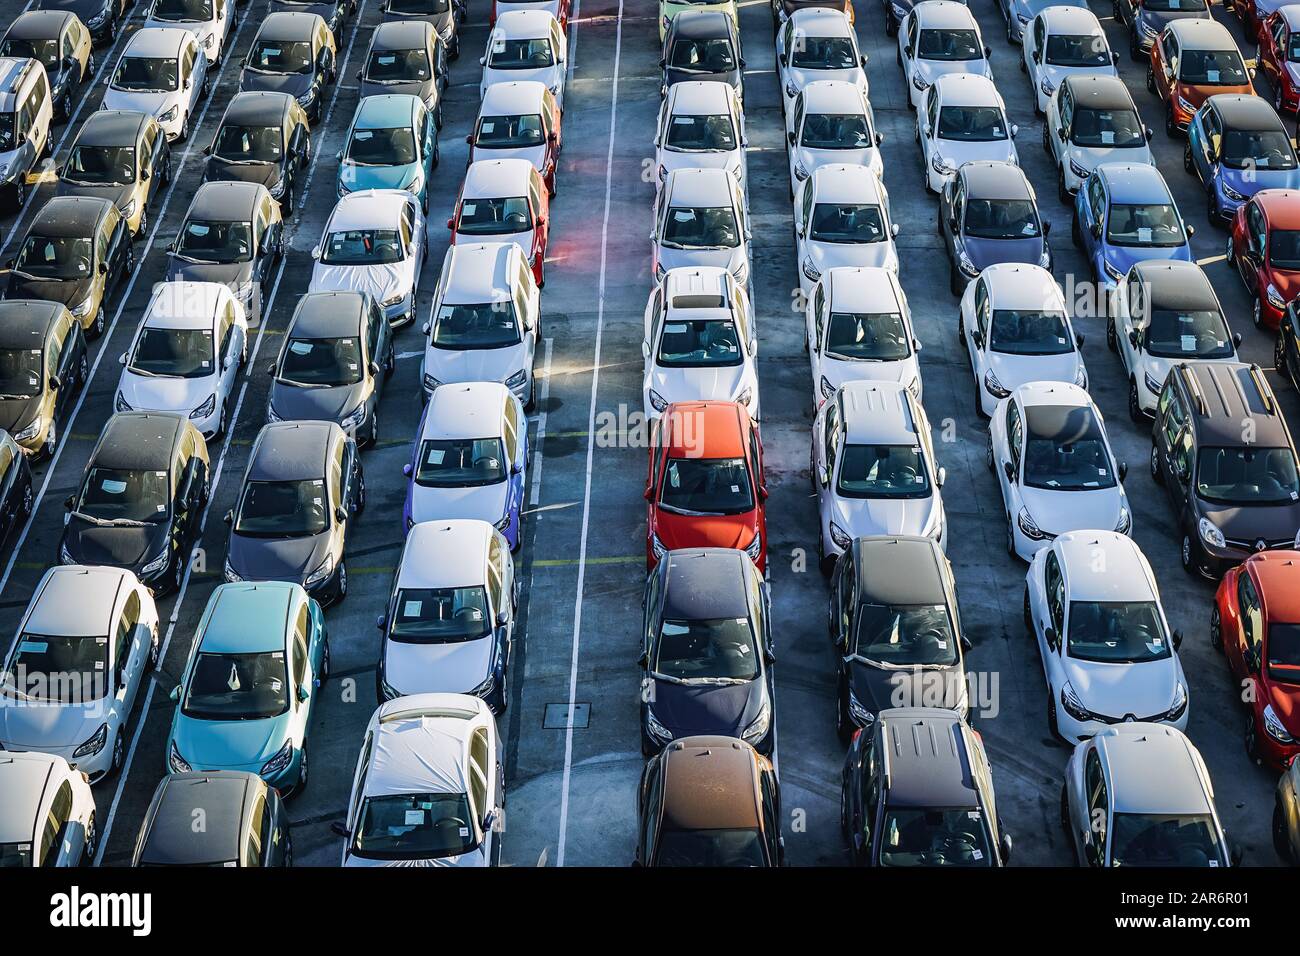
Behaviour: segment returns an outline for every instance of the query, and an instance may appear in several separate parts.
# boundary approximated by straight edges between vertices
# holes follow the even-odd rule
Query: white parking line
[[[540,495],[543,455],[543,445],[546,433],[547,415],[546,406],[549,394],[553,339],[548,337],[544,341],[544,354],[539,401],[540,410],[537,416],[537,432],[534,440],[533,457],[530,479],[530,508],[536,508]]]
[[[623,15],[623,0],[619,0],[613,68],[601,242],[600,271],[588,431],[582,523],[576,588],[563,773],[556,866],[564,866],[573,751],[573,737],[585,572],[591,497],[596,409],[599,379],[607,273],[607,254],[619,85]]]

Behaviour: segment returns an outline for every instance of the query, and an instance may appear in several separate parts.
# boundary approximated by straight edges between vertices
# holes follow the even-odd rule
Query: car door
[[[468,766],[468,787],[473,819],[472,826],[481,832],[480,852],[488,862],[495,862],[496,855],[494,825],[495,820],[494,789],[491,777],[490,758],[486,727],[477,727],[471,733]]]
[[[19,459],[21,452],[17,445],[6,435],[0,441],[0,541],[4,540],[12,529],[20,512],[20,492],[17,486],[21,469]]]
[[[1258,297],[1262,294],[1260,290],[1268,285],[1267,262],[1268,225],[1262,209],[1257,203],[1251,202],[1246,215],[1247,239],[1247,253],[1243,275],[1248,290]]]
[[[1166,101],[1170,98],[1172,86],[1175,80],[1175,74],[1172,64],[1176,61],[1178,54],[1178,44],[1172,33],[1166,31],[1153,45],[1152,65],[1150,71],[1153,77],[1157,94]]]
[[[1094,173],[1079,192],[1081,197],[1077,207],[1080,213],[1080,233],[1085,251],[1090,260],[1094,276],[1101,282],[1105,277],[1104,258],[1104,246],[1102,239],[1106,210],[1106,192],[1100,175]]]
[[[1022,414],[1017,402],[1014,397],[1007,405],[1004,415],[1004,446],[1001,450],[1002,458],[995,470],[1003,492],[1003,497],[1008,513],[1008,520],[1015,521],[1021,505],[1020,496],[1020,483],[1022,474],[1023,431]]]
[[[153,636],[149,629],[142,621],[142,605],[139,591],[133,589],[124,603],[122,611],[117,623],[114,653],[117,680],[122,707],[121,719],[124,724],[131,710],[142,679],[149,647]]]
[[[1025,37],[1023,53],[1033,95],[1037,98],[1039,86],[1039,75],[1042,58],[1042,51],[1046,44],[1046,26],[1045,19],[1041,14],[1035,17],[1032,28]]]
[[[319,683],[319,662],[312,661],[310,644],[311,620],[305,601],[296,608],[289,638],[289,655],[294,686],[291,690],[290,703],[293,715],[290,726],[290,735],[301,747],[306,743],[309,718],[315,698],[315,690]]]
[[[1191,125],[1197,129],[1194,135],[1189,128],[1189,142],[1195,170],[1202,183],[1210,185],[1215,178],[1223,129],[1222,119],[1213,104],[1207,104],[1199,113]]]
[[[33,859],[40,867],[69,867],[79,860],[81,852],[81,841],[71,839],[71,817],[73,806],[73,797],[70,783],[65,779],[60,783],[40,825],[40,842]]]
[[[502,416],[502,429],[506,448],[510,463],[509,487],[506,508],[506,514],[513,517],[518,515],[522,507],[524,484],[524,441],[522,430],[527,427],[526,421],[521,422],[518,414],[513,395],[506,395]]]
[[[1125,278],[1116,298],[1119,321],[1116,330],[1116,343],[1118,354],[1127,375],[1133,375],[1140,361],[1140,355],[1143,329],[1138,327],[1134,317],[1147,316],[1145,303],[1146,289],[1144,283],[1135,280],[1136,273],[1131,272]]]
[[[1064,654],[1066,630],[1067,586],[1057,555],[1049,550],[1044,566],[1044,616],[1040,618],[1037,634],[1041,659],[1048,688],[1053,695],[1064,682],[1062,660]]]
[[[216,340],[218,344],[219,380],[219,397],[222,402],[233,392],[236,377],[238,373],[240,355],[243,348],[243,331],[235,319],[235,307],[233,299],[226,299],[218,319]]]
[[[835,472],[841,440],[839,404],[837,398],[831,398],[824,405],[825,411],[821,429],[818,435],[819,441],[815,441],[815,452],[817,459],[814,472],[818,485],[819,509],[823,517],[829,513],[834,495]]]
[[[533,220],[533,247],[530,251],[529,258],[530,262],[540,264],[544,263],[549,237],[549,202],[547,192],[536,169],[529,168],[528,196]]]
[[[960,173],[950,179],[941,194],[940,205],[940,224],[946,251],[951,259],[956,257],[957,238],[961,231],[961,227],[966,188],[964,177]]]
[[[977,389],[982,389],[987,362],[987,352],[990,334],[991,303],[986,281],[982,278],[977,278],[972,297],[974,320],[971,328],[967,329],[967,345],[975,375]]]

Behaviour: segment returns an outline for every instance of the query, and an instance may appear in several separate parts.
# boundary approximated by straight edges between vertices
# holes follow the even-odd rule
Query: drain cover
[[[565,730],[568,726],[570,705],[566,703],[550,703],[545,706],[543,728]],[[578,702],[573,705],[573,725],[575,729],[586,729],[589,723],[590,711],[590,702]]]

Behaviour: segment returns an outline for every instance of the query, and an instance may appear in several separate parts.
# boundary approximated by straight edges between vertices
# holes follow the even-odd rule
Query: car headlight
[[[798,89],[792,81],[788,81],[785,87],[785,95],[792,98],[798,95]]]
[[[283,196],[286,186],[286,182],[283,176],[276,181],[274,185],[270,187],[268,191],[272,198],[279,199]]]
[[[1196,107],[1183,97],[1180,95],[1176,97],[1178,105],[1185,111],[1189,113],[1196,113]]]
[[[738,284],[745,285],[748,277],[748,268],[747,261],[743,260],[728,271]]]
[[[662,164],[658,165],[658,178],[661,183],[666,181],[667,173],[666,167]]]
[[[165,123],[173,121],[178,117],[178,106],[174,104],[174,106],[160,114],[159,114],[157,118],[160,123]]]
[[[103,722],[92,736],[76,748],[73,753],[73,758],[92,756],[99,753],[106,745],[108,733],[108,724]]]
[[[1294,737],[1286,729],[1278,718],[1272,706],[1268,703],[1263,710],[1264,725],[1266,732],[1277,741],[1288,744],[1294,742]]]
[[[495,674],[493,673],[473,688],[467,692],[469,696],[473,696],[482,698],[492,693],[495,689]]]
[[[1163,382],[1157,380],[1148,372],[1144,370],[1144,383],[1149,392],[1157,396],[1163,389]]]
[[[794,168],[794,173],[796,180],[801,181],[808,179],[810,174],[802,161],[796,161]]]
[[[1174,693],[1173,699],[1168,710],[1165,715],[1165,719],[1173,721],[1179,719],[1187,708],[1188,702],[1188,696],[1186,688],[1180,681],[1176,686]]]
[[[1132,526],[1132,514],[1127,506],[1121,508],[1121,512],[1116,526],[1114,530],[1118,533],[1127,535],[1130,531]]]
[[[69,310],[73,316],[79,318],[83,318],[90,312],[93,305],[93,297],[88,297]]]
[[[999,399],[1005,398],[1009,396],[1010,392],[1000,381],[991,368],[986,374],[984,378],[984,387],[990,394]]]
[[[441,381],[429,374],[425,373],[422,380],[424,389],[431,392],[437,389],[442,384]]]
[[[366,417],[366,405],[363,403],[352,412],[345,417],[340,422],[340,427],[345,431],[359,427]]]
[[[811,281],[815,282],[820,279],[822,274],[815,264],[810,256],[806,256],[801,265],[803,274]]]
[[[762,551],[762,541],[760,533],[756,533],[750,544],[744,549],[747,555],[756,563],[760,558]]]
[[[1137,22],[1139,30],[1144,38],[1153,40],[1158,36],[1159,31],[1150,25],[1144,20],[1139,19]]]
[[[207,400],[191,412],[189,416],[190,420],[199,420],[210,416],[215,411],[217,395],[214,392]]]
[[[338,181],[336,185],[337,196],[342,197],[346,195],[350,192],[349,188],[341,181]]]
[[[1075,692],[1071,684],[1068,680],[1062,687],[1060,695],[1060,701],[1063,708],[1074,720],[1087,721],[1091,719],[1092,715],[1082,703]]]
[[[42,420],[39,415],[33,422],[12,436],[15,441],[20,442],[30,440],[34,438],[39,434],[42,424]]]
[[[508,511],[503,517],[494,524],[495,528],[504,534],[510,527],[512,520],[511,514]]]
[[[824,399],[831,399],[834,395],[836,391],[836,387],[825,375],[821,375],[819,384],[820,392]]]
[[[327,580],[333,570],[334,560],[332,554],[327,554],[318,567],[309,574],[305,580],[303,587],[308,588],[316,586]]]
[[[1019,22],[1022,28],[1028,25],[1030,21],[1030,18],[1022,14],[1018,13],[1016,15]]]
[[[734,400],[739,404],[749,408],[754,396],[753,386],[745,388]]]
[[[924,92],[929,88],[930,84],[919,73],[912,76],[912,84],[915,89],[920,92]]]
[[[1024,535],[1032,540],[1043,540],[1046,536],[1044,532],[1037,526],[1027,509],[1022,507],[1017,516],[1017,524]]]
[[[505,380],[504,384],[507,388],[514,389],[522,387],[527,380],[527,373],[525,369],[520,369],[511,375]]]
[[[969,277],[973,277],[977,276],[979,271],[968,254],[963,250],[958,257],[958,264],[961,271]]]
[[[135,213],[137,206],[137,200],[133,199],[124,206],[119,209],[119,214],[121,218],[128,219]]]
[[[932,160],[931,165],[934,171],[943,177],[951,174],[955,171],[955,167],[944,157],[937,155]]]
[[[186,773],[192,770],[190,763],[186,761],[180,753],[174,741],[172,741],[169,748],[168,761],[170,768],[173,773]]]
[[[202,42],[205,49],[211,49],[214,43],[214,34],[210,33],[204,37]]]
[[[170,557],[170,545],[166,545],[159,555],[144,565],[141,569],[139,575],[142,578],[150,576],[163,570],[167,564]]]
[[[1207,544],[1213,547],[1221,548],[1225,547],[1225,538],[1221,530],[1206,518],[1203,517],[1198,520],[1198,532],[1202,540]]]
[[[1220,184],[1224,196],[1231,201],[1236,202],[1244,202],[1248,197],[1238,191],[1226,183],[1221,181]]]
[[[851,690],[848,695],[849,712],[850,716],[854,723],[864,727],[872,725],[876,719],[876,715],[863,706]]]
[[[423,189],[424,183],[423,177],[421,174],[417,174],[405,188],[405,190],[413,194],[418,194]]]
[[[398,293],[383,300],[381,304],[386,308],[398,305],[406,298],[406,292],[398,292]]]
[[[656,561],[662,560],[667,553],[667,549],[656,534],[652,534],[651,539],[651,549],[653,556]]]
[[[660,263],[656,262],[654,268],[654,273],[655,281],[658,282],[662,281],[666,274],[666,271]]]
[[[268,423],[275,423],[285,420],[276,411],[272,405],[268,402],[266,413],[266,418]]]
[[[66,565],[76,564],[77,563],[65,544],[60,544],[60,563]]]
[[[1271,282],[1266,289],[1266,296],[1270,305],[1279,310],[1285,309],[1286,303],[1280,293]]]
[[[907,390],[912,394],[914,398],[920,399],[921,391],[921,379],[919,375],[912,378],[910,382],[906,385]]]
[[[559,96],[561,91],[561,86],[558,82],[547,87],[553,96]]]
[[[833,521],[832,521],[829,528],[832,541],[840,550],[848,550],[852,544],[852,539],[848,534]]]
[[[1050,269],[1052,262],[1050,247],[1045,244],[1042,252],[1040,256],[1039,265],[1041,268]]]
[[[1048,77],[1044,77],[1040,82],[1040,90],[1044,95],[1049,97],[1054,93],[1055,87],[1054,83]]]
[[[660,722],[657,719],[652,710],[647,709],[646,714],[646,728],[648,735],[657,741],[664,743],[670,742],[674,737],[673,733]]]
[[[1082,388],[1087,388],[1088,378],[1086,368],[1081,362],[1075,374],[1074,384]]]
[[[296,97],[296,100],[300,106],[305,107],[311,103],[316,94],[315,88],[314,87],[303,94]]]
[[[768,732],[770,728],[772,710],[766,699],[759,712],[751,723],[742,732],[742,739],[751,744],[762,739]]]
[[[1090,170],[1082,166],[1072,158],[1069,162],[1069,167],[1072,173],[1077,177],[1081,179],[1087,179],[1090,174]]]
[[[1107,260],[1103,258],[1103,267],[1106,275],[1116,282],[1121,281],[1124,277],[1124,273],[1114,266]]]
[[[230,583],[238,583],[243,581],[242,576],[234,570],[228,558],[224,565],[224,579]]]
[[[293,748],[292,741],[286,741],[284,745],[270,758],[264,763],[260,771],[262,777],[272,776],[281,772],[290,764],[293,756]]]
[[[651,406],[658,412],[663,412],[668,406],[668,401],[655,390],[650,389],[648,396]]]

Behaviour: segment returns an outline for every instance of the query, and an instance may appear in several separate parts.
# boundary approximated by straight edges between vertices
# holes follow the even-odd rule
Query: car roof
[[[996,309],[1025,310],[1047,310],[1055,306],[1067,312],[1063,293],[1051,273],[1036,264],[1003,262],[984,268],[980,276],[989,294],[991,306]]]
[[[1108,726],[1096,735],[1097,749],[1109,772],[1111,805],[1114,812],[1176,814],[1209,813],[1212,807],[1200,775],[1196,757],[1190,741],[1177,729],[1160,724],[1139,722],[1127,722]]]
[[[962,720],[951,710],[924,708],[899,708],[880,711],[877,720],[883,740],[879,757],[885,778],[886,807],[949,808],[976,807],[980,802],[970,763]]]
[[[492,36],[500,36],[520,38],[549,37],[552,23],[556,22],[554,16],[547,10],[535,9],[509,10],[497,16]]]
[[[849,36],[854,34],[852,25],[843,11],[826,7],[806,7],[795,11],[790,18],[793,24],[795,34],[818,37]]]
[[[235,94],[226,109],[222,122],[235,124],[280,125],[290,111],[294,98],[287,93],[271,91],[242,91]]]
[[[12,112],[16,109],[15,96],[18,91],[18,86],[25,74],[38,65],[34,59],[25,57],[0,57],[0,108],[7,112]]]
[[[662,811],[660,829],[679,831],[723,829],[754,829],[762,826],[756,789],[754,750],[749,745],[733,738],[714,736],[698,736],[675,740],[665,748],[662,766]]]
[[[0,349],[12,350],[25,349],[43,349],[51,328],[58,321],[65,309],[62,304],[45,300],[20,299],[16,300],[0,300]]]
[[[1186,362],[1175,366],[1170,373],[1178,375],[1183,389],[1189,396],[1191,419],[1198,443],[1211,446],[1240,447],[1247,444],[1262,447],[1284,447],[1290,444],[1289,435],[1276,399],[1258,366],[1237,362]],[[1243,423],[1249,419],[1255,434],[1249,443],[1244,440]]]
[[[748,604],[744,561],[749,559],[740,550],[725,548],[693,548],[672,551],[663,559],[667,565],[664,581],[661,615],[663,619],[689,621],[726,618],[749,619],[751,613]]]
[[[418,522],[412,526],[407,535],[397,573],[395,587],[421,589],[480,586],[484,584],[489,544],[496,532],[488,522],[475,519],[448,519]]]
[[[926,0],[915,5],[914,10],[919,25],[925,28],[967,28],[975,25],[975,18],[965,3],[954,0]]]
[[[27,633],[76,637],[108,637],[113,623],[112,615],[120,592],[127,583],[129,572],[122,569],[105,566],[66,565],[53,568],[48,572],[33,598],[23,628]]]
[[[1135,163],[1105,163],[1096,167],[1096,173],[1102,177],[1108,189],[1111,203],[1148,203],[1159,198],[1173,204],[1172,194],[1163,176],[1155,166]]]
[[[828,164],[814,170],[809,186],[814,189],[816,201],[834,203],[881,203],[883,190],[879,175],[869,167],[857,164]]]
[[[535,80],[491,83],[483,94],[479,111],[479,115],[518,115],[541,110],[546,88],[545,84]]]
[[[520,158],[482,159],[472,162],[465,172],[461,195],[463,199],[496,198],[527,195],[533,165],[530,161]]]
[[[311,38],[316,27],[324,22],[318,14],[289,11],[276,11],[265,15],[256,37],[263,40],[307,40]]]
[[[731,36],[732,22],[729,15],[720,11],[708,10],[686,10],[672,18],[671,29],[674,39],[692,39],[726,37]]]
[[[1206,101],[1216,109],[1224,122],[1225,128],[1247,130],[1284,130],[1284,125],[1271,104],[1258,95],[1231,93],[1211,96]]]
[[[22,39],[40,39],[58,37],[75,15],[69,11],[53,10],[27,10],[19,15],[13,22],[5,34],[5,38]]]
[[[1147,296],[1147,306],[1178,311],[1221,310],[1220,304],[1212,284],[1202,268],[1197,263],[1179,260],[1142,260],[1132,266],[1129,281],[1140,281]]]
[[[934,83],[943,106],[990,106],[994,105],[1005,108],[1004,103],[993,81],[983,75],[971,73],[948,73],[940,76]]]
[[[926,536],[881,535],[861,537],[854,541],[854,564],[858,597],[868,602],[893,606],[910,605],[945,605],[949,604],[947,563],[936,541]]]
[[[142,112],[127,110],[100,110],[90,114],[79,129],[75,141],[76,145],[113,146],[127,144],[134,145],[141,130],[148,125],[150,117]]]
[[[442,385],[435,389],[429,401],[420,439],[474,439],[500,436],[503,430],[505,402],[509,391],[503,384],[496,382],[468,382]]]
[[[430,693],[399,697],[382,705],[371,719],[374,733],[370,767],[365,776],[363,796],[403,795],[413,793],[467,793],[468,775],[465,763],[468,737],[472,720],[481,714],[485,706],[480,699],[460,694]]]
[[[1246,563],[1259,581],[1259,590],[1263,598],[1266,621],[1280,623],[1300,623],[1300,552],[1293,550],[1264,550],[1251,555]]]
[[[828,269],[823,277],[823,285],[827,290],[827,301],[830,311],[858,313],[890,313],[903,311],[903,303],[894,273],[882,267],[839,266]]]
[[[227,297],[228,289],[223,284],[211,282],[180,281],[159,282],[155,285],[150,301],[146,307],[143,322],[148,327],[212,329],[218,307]]]
[[[456,243],[449,247],[443,271],[447,278],[440,301],[451,304],[476,304],[508,300],[518,276],[512,274],[511,263],[516,261],[518,246],[511,242],[481,242],[477,243]]]
[[[849,444],[872,443],[898,444],[911,446],[920,443],[911,407],[907,400],[908,392],[904,385],[894,382],[859,379],[846,382],[839,388],[839,398],[845,430],[845,438]]]
[[[109,419],[102,432],[90,463],[95,466],[128,470],[153,470],[170,472],[175,451],[188,422],[177,413],[130,411],[116,413]]]
[[[211,595],[204,628],[199,641],[200,648],[203,652],[233,654],[258,653],[284,650],[289,614],[298,588],[289,582],[269,582],[222,583]]]
[[[727,84],[714,81],[683,81],[670,86],[669,95],[672,100],[671,113],[675,115],[714,114],[730,112],[730,101]],[[489,92],[495,88],[495,84],[489,87]]]
[[[1083,107],[1101,109],[1135,109],[1135,105],[1124,81],[1115,76],[1109,75],[1067,74],[1063,81],[1069,88],[1076,100],[1076,107]]]
[[[231,181],[204,182],[194,194],[185,218],[215,221],[251,221],[259,200],[267,191],[261,183]]]
[[[1265,215],[1270,229],[1300,229],[1300,190],[1274,188],[1261,190],[1255,193],[1252,199]]]
[[[1182,50],[1195,49],[1238,49],[1231,34],[1224,25],[1211,18],[1202,17],[1173,20],[1166,27],[1177,39]]]
[[[342,431],[336,423],[321,421],[282,421],[264,425],[255,442],[252,458],[248,466],[248,480],[285,481],[323,479],[326,473],[326,464],[336,430]]]
[[[431,22],[415,19],[401,19],[381,22],[374,30],[370,46],[370,50],[408,50],[424,48],[432,39],[432,35],[436,35],[436,31]]]
[[[5,808],[0,815],[0,843],[34,843],[39,814],[47,785],[56,764],[61,758],[37,752],[6,752],[0,752],[0,807]]]
[[[349,193],[337,201],[326,225],[326,231],[344,231],[352,229],[366,229],[395,224],[399,221],[402,210],[411,198],[411,193],[402,190],[388,189],[367,189]]]
[[[1038,15],[1043,18],[1049,34],[1062,34],[1079,35],[1103,33],[1097,18],[1088,9],[1072,6],[1052,5],[1041,10]]]
[[[140,29],[129,37],[128,41],[121,55],[150,56],[176,56],[193,34],[188,29],[169,27],[149,26]]]
[[[380,94],[363,97],[358,105],[353,123],[354,129],[392,128],[413,123],[421,100],[417,96],[410,94]]]
[[[806,85],[803,90],[805,113],[818,113],[829,112],[849,114],[861,114],[867,112],[866,98],[855,84],[844,80],[819,80]]]
[[[743,420],[739,403],[724,401],[685,401],[672,404],[664,413],[661,424],[661,441],[670,458],[746,458],[746,435],[742,427]]]
[[[735,205],[731,174],[721,168],[702,168],[695,167],[677,169],[670,172],[665,189],[664,199],[670,206],[713,207]]]
[[[257,779],[253,774],[234,771],[174,773],[165,776],[159,785],[146,824],[148,828],[141,851],[140,862],[158,864],[237,861],[243,858],[243,825],[245,810],[255,791]],[[204,826],[196,830],[193,825],[195,810],[203,810]]]
[[[1081,387],[1072,383],[1041,381],[1033,381],[1018,386],[1013,393],[1026,409],[1034,407],[1091,407],[1092,403],[1088,393]]]
[[[966,183],[968,199],[1033,199],[1033,191],[1023,171],[1018,165],[1003,161],[974,161],[963,164],[958,171]]]
[[[1126,535],[1109,530],[1081,530],[1060,535],[1054,542],[1069,582],[1070,600],[1106,602],[1111,601],[1151,601],[1156,599],[1148,564],[1136,542]],[[1105,563],[1098,569],[1099,558]]]
[[[114,206],[110,200],[96,197],[74,196],[62,196],[49,199],[39,210],[29,226],[27,235],[84,238],[92,235],[103,219]]]
[[[679,317],[684,313],[691,313],[691,317],[705,318],[716,317],[729,317],[734,304],[730,297],[730,286],[727,280],[727,272],[723,267],[701,266],[685,266],[668,270],[662,282],[666,310]]]
[[[304,295],[299,299],[287,334],[310,338],[338,338],[358,335],[362,328],[368,296],[357,290],[315,292]]]

